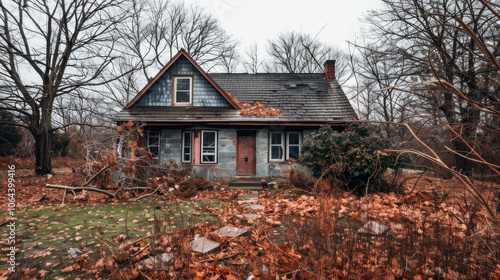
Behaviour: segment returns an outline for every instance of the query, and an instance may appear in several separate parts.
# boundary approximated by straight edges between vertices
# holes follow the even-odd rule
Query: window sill
[[[268,161],[269,164],[299,164],[299,161],[294,159],[286,159],[288,160],[280,161]]]

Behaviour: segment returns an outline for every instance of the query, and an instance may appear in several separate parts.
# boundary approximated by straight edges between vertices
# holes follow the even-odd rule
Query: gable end
[[[130,108],[133,106],[176,106],[173,101],[172,97],[174,92],[174,86],[173,81],[174,77],[187,76],[193,77],[191,89],[192,91],[190,106],[209,107],[232,107],[235,109],[240,109],[239,105],[233,98],[220,88],[210,76],[202,70],[196,62],[182,49],[172,59],[139,93],[125,108]]]

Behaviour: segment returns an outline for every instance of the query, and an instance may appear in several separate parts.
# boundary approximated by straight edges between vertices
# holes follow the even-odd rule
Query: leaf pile
[[[279,116],[283,115],[281,111],[278,109],[271,109],[267,108],[267,105],[260,102],[261,101],[257,101],[252,105],[246,102],[242,104],[242,108],[240,112],[240,115],[247,116]]]

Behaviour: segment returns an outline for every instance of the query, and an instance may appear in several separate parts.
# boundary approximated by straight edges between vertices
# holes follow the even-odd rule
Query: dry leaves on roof
[[[256,101],[253,106],[246,102],[242,104],[242,108],[240,112],[240,115],[247,116],[279,116],[283,115],[281,111],[278,109],[271,109],[267,108],[267,105],[260,102],[260,101]]]
[[[243,104],[237,100],[235,96],[231,93],[230,92],[226,92],[226,95],[239,107],[237,108],[242,108]]]

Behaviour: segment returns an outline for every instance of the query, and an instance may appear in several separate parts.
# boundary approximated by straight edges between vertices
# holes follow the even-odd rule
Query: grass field
[[[219,226],[219,219],[204,211],[209,205],[211,209],[219,208],[222,202],[217,200],[208,200],[199,202],[164,203],[156,202],[104,203],[85,205],[73,205],[44,207],[17,212],[20,221],[17,239],[19,251],[16,256],[18,261],[21,265],[18,269],[50,270],[50,274],[46,275],[47,279],[55,279],[60,273],[63,268],[71,263],[71,258],[68,252],[68,248],[77,248],[85,252],[97,252],[109,250],[119,245],[118,240],[125,239],[134,240],[152,234],[155,229],[154,225],[160,226],[162,232],[172,231],[201,223],[209,223]],[[6,261],[0,262],[0,268],[7,267]]]

